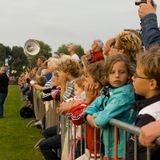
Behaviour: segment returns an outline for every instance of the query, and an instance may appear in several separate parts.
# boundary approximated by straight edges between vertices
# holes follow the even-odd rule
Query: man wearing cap
[[[1,67],[0,68],[0,118],[4,117],[3,116],[4,108],[3,110],[3,105],[8,93],[8,85],[9,79],[6,73],[7,71],[7,67],[3,66]]]

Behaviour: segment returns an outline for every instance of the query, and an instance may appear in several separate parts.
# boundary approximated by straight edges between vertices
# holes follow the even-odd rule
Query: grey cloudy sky
[[[138,7],[134,5],[134,0],[0,0],[1,3],[0,8],[0,20],[1,24],[0,31],[0,42],[11,47],[16,45],[23,46],[27,39],[34,39],[41,40],[50,45],[53,51],[56,51],[58,47],[62,44],[67,44],[71,42],[83,45],[82,46],[85,50],[89,49],[91,44],[94,39],[100,39],[104,41],[111,37],[115,36],[119,32],[126,28],[131,28],[135,29],[140,28],[139,23],[139,18],[137,12]],[[160,0],[155,0],[158,6],[157,12],[159,15]]]

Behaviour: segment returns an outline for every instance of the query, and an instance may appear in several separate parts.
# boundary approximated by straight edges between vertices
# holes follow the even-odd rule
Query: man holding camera
[[[158,27],[157,17],[156,12],[156,5],[153,1],[149,0],[148,1],[146,0],[146,4],[145,2],[142,2],[140,3],[138,13],[141,20],[142,33],[142,37],[145,48],[147,49],[152,46],[158,44],[160,44],[160,31]]]

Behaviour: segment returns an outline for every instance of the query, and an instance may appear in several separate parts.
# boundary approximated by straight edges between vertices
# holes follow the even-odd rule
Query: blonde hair
[[[134,32],[130,31],[122,31],[124,32],[120,32],[117,37],[116,40],[116,45],[117,45],[116,47],[120,49],[123,49],[123,53],[127,55],[130,58],[131,62],[135,62],[136,56],[137,53],[141,50],[142,46],[142,42],[138,35],[137,36]]]
[[[48,66],[49,66],[57,68],[57,67],[59,63],[59,59],[58,58],[50,57],[47,62],[48,62],[47,65]]]
[[[70,59],[65,59],[67,60],[61,61],[61,62],[58,66],[58,70],[63,71],[63,72],[68,73],[74,77],[79,77],[80,73],[80,68],[79,63],[74,60]]]
[[[84,78],[80,78],[78,79],[73,83],[75,84],[80,88],[83,90],[84,90],[84,83],[85,79]]]

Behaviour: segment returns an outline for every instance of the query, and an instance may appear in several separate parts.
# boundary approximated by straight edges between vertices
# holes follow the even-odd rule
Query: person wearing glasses
[[[158,27],[158,24],[156,12],[156,5],[152,0],[152,2],[149,0],[148,1],[147,3],[142,3],[139,5],[138,14],[140,18],[141,22],[142,37],[145,48],[147,49],[156,44],[160,44],[160,31]]]
[[[158,53],[159,47],[157,47],[144,52],[137,57],[137,63],[136,72],[132,78],[135,92],[137,94],[144,97],[144,99],[136,102],[133,108],[134,110],[138,112],[137,119],[136,117],[135,125],[140,128],[147,124],[160,120],[160,68],[160,54]],[[134,160],[134,146],[135,138],[131,136],[129,140],[128,153],[127,155],[128,159],[126,160]],[[147,159],[147,152],[146,148],[139,143],[138,145],[138,149],[137,150],[138,154],[137,160]],[[157,146],[150,150],[151,160],[159,160],[160,158],[160,146]]]

